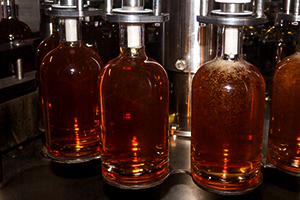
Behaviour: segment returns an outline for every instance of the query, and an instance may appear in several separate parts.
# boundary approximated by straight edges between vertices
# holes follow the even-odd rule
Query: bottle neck
[[[7,19],[16,18],[16,14],[15,10],[16,12],[15,5],[15,0],[1,0],[1,9],[2,15],[1,17],[5,19]]]
[[[145,55],[144,35],[144,24],[120,24],[120,53],[128,57],[140,57],[144,55]]]
[[[218,47],[217,56],[220,57],[225,60],[236,60],[241,59],[243,58],[242,53],[242,36],[243,32],[242,27],[238,27],[221,25],[219,26],[218,27]]]
[[[65,44],[67,46],[79,46],[81,43],[81,23],[80,23],[78,18],[63,18],[61,19],[60,20],[60,24],[59,28],[60,36],[60,42]]]

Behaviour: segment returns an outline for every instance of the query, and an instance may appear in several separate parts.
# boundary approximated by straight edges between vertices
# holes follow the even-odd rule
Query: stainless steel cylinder
[[[240,13],[244,11],[244,4],[236,3],[222,3],[220,4],[221,12],[236,13]]]
[[[196,16],[200,14],[200,10],[205,13],[209,13],[208,8],[214,7],[214,1],[200,0],[207,4],[207,8],[201,9],[200,1],[190,0],[166,0],[162,2],[162,11],[165,12],[170,13],[170,21],[166,22],[164,26],[165,28],[162,40],[164,41],[163,47],[164,51],[163,58],[163,65],[167,71],[170,81],[170,124],[171,134],[183,136],[190,136],[191,124],[190,125],[191,107],[191,85],[193,76],[200,66],[200,65],[214,57],[215,50],[211,50],[211,48],[215,49],[215,46],[207,46],[210,45],[214,45],[216,38],[212,37],[213,33],[211,31],[215,30],[212,25],[209,24],[203,27],[199,27],[199,24],[196,20]],[[209,55],[212,51],[214,55]]]
[[[144,9],[145,1],[146,0],[122,0],[122,9],[125,10],[130,10],[134,11],[138,10],[142,10]]]
[[[60,0],[60,5],[63,6],[76,6],[77,4],[76,5],[76,0]]]

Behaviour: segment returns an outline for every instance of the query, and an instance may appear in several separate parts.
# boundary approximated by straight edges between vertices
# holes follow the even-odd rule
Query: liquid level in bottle
[[[49,53],[43,60],[41,67],[41,89],[43,108],[47,148],[50,154],[61,157],[79,158],[84,157],[90,157],[99,154],[100,129],[99,110],[99,89],[97,89],[97,80],[102,62],[98,55],[94,51],[82,46],[66,46],[63,44]]]
[[[245,62],[233,62],[217,59],[201,67],[195,75],[193,80],[192,93],[192,109],[191,150],[192,176],[197,183],[206,187],[218,190],[229,190],[233,191],[242,190],[257,186],[260,181],[260,173],[264,109],[264,83],[261,75],[257,69],[251,65]]]
[[[101,145],[102,170],[105,179],[115,185],[127,185],[133,187],[143,187],[142,185],[159,179],[165,176],[168,171],[168,81],[166,73],[161,66],[154,61],[144,56],[137,58],[130,58],[121,56],[109,62],[103,71],[102,80],[100,84],[100,89],[103,113],[102,119],[103,125]]]
[[[281,169],[296,173],[300,173],[300,126],[299,128],[300,120],[300,106],[299,102],[300,96],[300,67],[299,69],[300,61],[300,54],[298,52],[283,60],[277,67],[275,73],[273,87],[273,96],[271,106],[270,126],[268,146],[268,160]]]

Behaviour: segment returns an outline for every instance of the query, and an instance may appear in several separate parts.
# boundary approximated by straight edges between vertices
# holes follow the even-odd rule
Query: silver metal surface
[[[168,73],[171,85],[170,88],[171,92],[170,97],[170,114],[169,118],[170,128],[170,134],[173,135],[189,137],[191,136],[190,129],[191,131],[191,90],[192,80],[195,73],[183,73],[171,71],[168,71]]]
[[[77,6],[77,1],[75,0],[60,0],[60,5],[65,6]]]
[[[232,3],[221,3],[220,6],[222,12],[235,13],[240,13],[244,11],[244,4]]]
[[[256,5],[255,3],[256,8],[256,12],[255,13],[258,18],[260,18],[264,16],[264,0],[256,0]]]
[[[16,60],[16,66],[15,64],[16,70],[16,78],[19,79],[19,80],[24,78],[23,63],[22,58],[20,58]]]
[[[170,17],[169,14],[164,13],[158,16],[151,15],[147,14],[141,15],[143,14],[137,15],[132,15],[111,13],[111,14],[108,13],[104,15],[103,18],[104,19],[111,22],[128,23],[159,23],[163,22],[168,21]]]
[[[85,8],[83,11],[79,12],[78,10],[74,9],[48,9],[44,12],[48,15],[60,17],[79,17],[92,16],[96,16],[103,15],[103,11],[101,9],[91,8]]]
[[[169,70],[178,71],[175,65],[176,61],[182,59],[186,60],[187,66],[183,72],[186,73],[195,73],[200,66],[200,63],[206,61],[205,54],[205,46],[204,39],[206,28],[204,27],[200,27],[196,20],[196,16],[200,14],[200,1],[188,0],[167,0],[162,2],[163,4],[163,12],[170,13],[170,21],[165,24],[165,54],[163,58],[164,62],[164,67]]]
[[[162,11],[162,0],[153,0],[153,14],[156,16],[160,15]]]
[[[122,6],[135,7],[144,7],[144,4],[145,0],[122,0]]]
[[[103,1],[105,2],[105,13],[109,13],[109,15],[112,11],[113,7],[113,0],[107,0]]]
[[[201,23],[222,24],[220,25],[242,26],[250,26],[260,24],[262,24],[266,22],[266,17],[256,17],[252,16],[242,17],[221,16],[216,15],[212,15],[208,17],[204,16],[197,16],[197,21],[198,21]]]

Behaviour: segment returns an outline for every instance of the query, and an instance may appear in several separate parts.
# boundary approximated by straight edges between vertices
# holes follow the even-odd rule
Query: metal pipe
[[[84,4],[83,0],[78,0],[78,4],[77,7],[79,12],[82,12],[83,10]]]
[[[207,16],[209,12],[209,0],[201,0],[200,3],[200,16]]]
[[[292,0],[284,0],[283,3],[283,9],[284,13],[289,14],[290,14],[291,10],[292,2]]]
[[[293,14],[295,15],[299,15],[299,12],[300,0],[294,0],[294,2],[293,6],[294,6],[293,10]]]
[[[105,0],[105,13],[111,13],[113,8],[113,0]]]
[[[256,7],[256,16],[259,17],[263,17],[264,15],[264,0],[257,0]]]
[[[162,10],[162,5],[161,7],[162,3],[162,0],[153,0],[153,13],[155,16],[159,16],[161,14]]]
[[[72,6],[76,5],[76,1],[74,0],[60,0],[60,5],[63,6]]]

